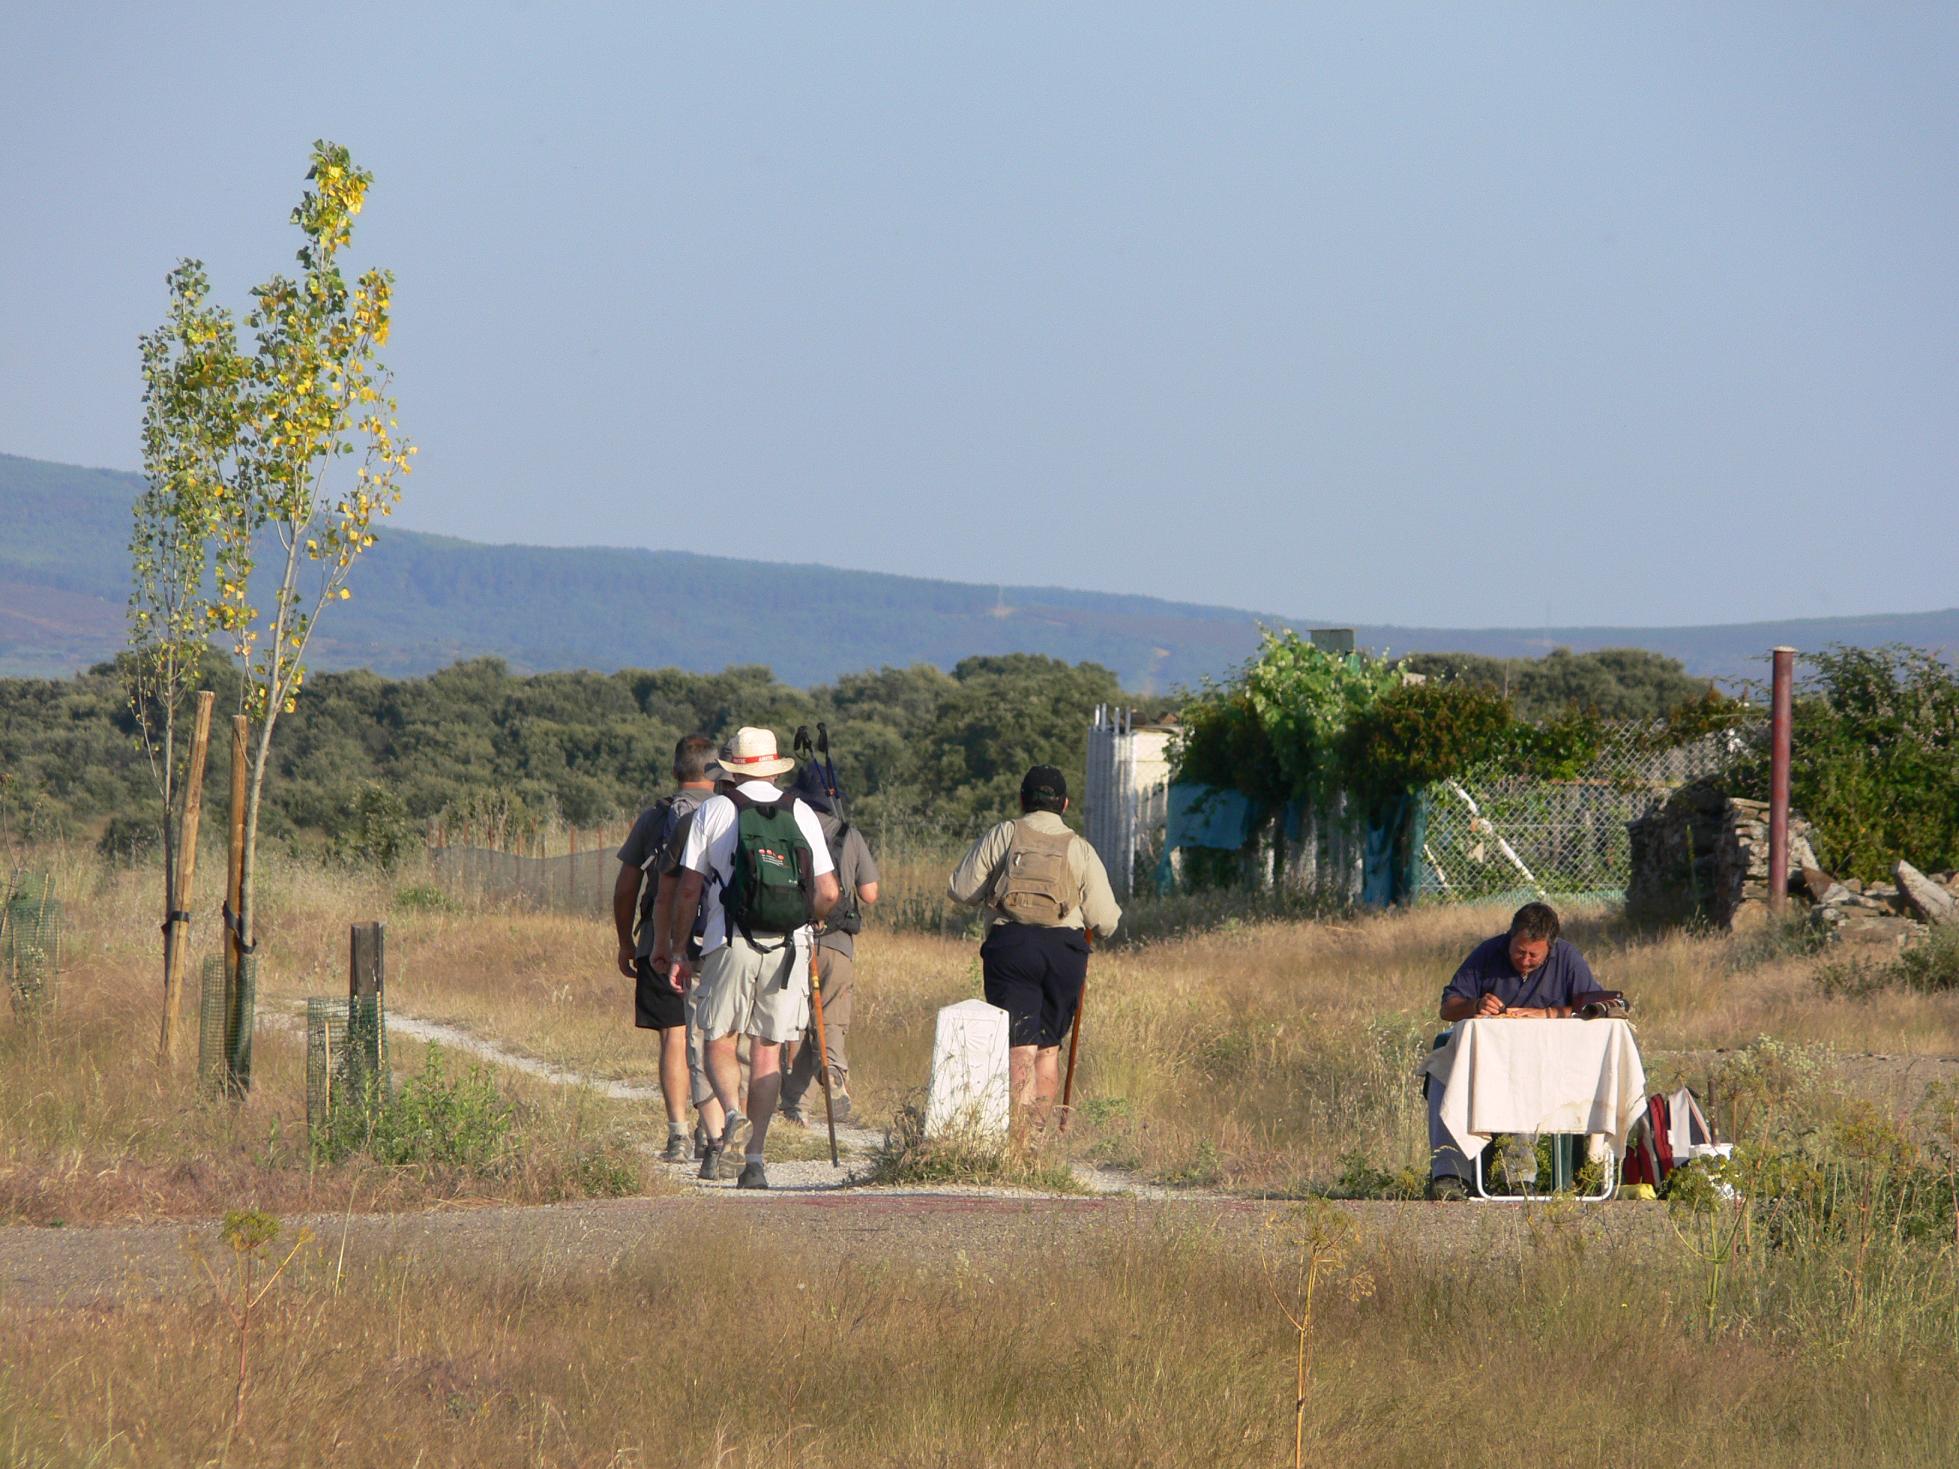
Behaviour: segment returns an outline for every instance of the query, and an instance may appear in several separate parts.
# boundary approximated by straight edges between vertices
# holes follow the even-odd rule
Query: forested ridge
[[[454,836],[518,838],[542,824],[592,825],[625,817],[668,786],[672,748],[680,736],[697,730],[718,738],[744,723],[771,726],[785,742],[798,725],[826,723],[855,818],[876,829],[907,827],[962,837],[1014,808],[1019,778],[1033,762],[1057,763],[1081,789],[1086,730],[1097,704],[1126,702],[1151,717],[1171,706],[1125,695],[1114,673],[1097,664],[1012,653],[964,659],[949,673],[927,664],[855,674],[807,689],[791,687],[762,666],[736,666],[711,675],[673,669],[517,674],[493,657],[464,661],[427,677],[391,679],[366,671],[318,673],[284,722],[267,793],[267,833],[294,846],[371,854],[393,850],[435,821]],[[109,850],[140,850],[156,824],[156,800],[116,667],[107,663],[68,680],[0,679],[0,818],[15,837],[107,838]],[[1410,668],[1505,689],[1524,719],[1579,705],[1612,717],[1651,717],[1705,689],[1670,660],[1639,652],[1559,654],[1535,662],[1442,655],[1411,661]],[[236,670],[214,658],[209,679],[222,714],[237,705]],[[223,809],[222,732],[215,742],[207,810]]]
[[[300,846],[372,839],[354,828],[440,822],[452,831],[517,836],[543,823],[588,825],[625,816],[668,787],[673,744],[691,731],[721,737],[741,724],[771,725],[785,742],[798,725],[827,722],[840,777],[865,823],[915,822],[962,833],[1010,809],[1027,765],[1054,762],[1081,781],[1085,731],[1095,705],[1122,697],[1115,675],[1097,665],[1017,654],[966,659],[950,673],[925,665],[855,675],[802,691],[756,665],[699,675],[675,669],[513,675],[499,659],[471,659],[424,678],[389,679],[364,671],[318,674],[284,722],[267,793],[267,831]],[[141,846],[157,801],[114,665],[102,665],[70,680],[0,680],[0,799],[15,835],[91,838],[107,830],[111,848]],[[222,712],[236,703],[236,674],[215,662],[210,681]],[[222,810],[224,779],[214,774],[206,799]],[[222,737],[213,736],[213,771],[222,768]]]

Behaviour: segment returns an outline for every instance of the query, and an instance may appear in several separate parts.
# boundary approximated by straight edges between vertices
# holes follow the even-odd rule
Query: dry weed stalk
[[[218,1301],[238,1333],[238,1354],[232,1418],[226,1435],[226,1448],[243,1433],[250,1364],[251,1330],[254,1314],[302,1248],[314,1238],[311,1229],[301,1228],[290,1249],[262,1282],[256,1279],[258,1266],[266,1262],[266,1247],[277,1237],[281,1227],[275,1218],[258,1210],[232,1210],[224,1216],[220,1236],[233,1253],[235,1265],[233,1284],[228,1287],[192,1236],[188,1248],[210,1282]]]
[[[1304,1469],[1304,1432],[1312,1358],[1315,1297],[1322,1279],[1346,1262],[1355,1234],[1349,1219],[1322,1200],[1302,1214],[1267,1216],[1265,1229],[1279,1233],[1279,1243],[1261,1252],[1260,1261],[1266,1288],[1295,1333],[1295,1361],[1293,1443],[1293,1469]],[[1349,1296],[1358,1300],[1373,1293],[1372,1275],[1362,1270],[1349,1277]]]

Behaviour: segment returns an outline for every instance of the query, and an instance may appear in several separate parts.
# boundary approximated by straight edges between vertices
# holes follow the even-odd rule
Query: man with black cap
[[[1036,765],[1027,772],[1020,790],[1021,817],[999,823],[976,842],[950,878],[949,893],[957,903],[985,906],[990,925],[981,949],[985,999],[1008,1013],[1011,1091],[1022,1122],[1042,1127],[1059,1089],[1059,1046],[1070,1030],[1086,976],[1089,932],[1104,939],[1115,931],[1121,915],[1100,856],[1062,820],[1069,803],[1065,776],[1056,766]]]
[[[847,1040],[854,1006],[854,936],[861,930],[863,909],[878,902],[880,873],[861,831],[840,816],[841,794],[824,766],[813,760],[801,766],[792,789],[815,812],[834,863],[840,896],[817,930],[816,956],[834,1120],[852,1121],[853,1109],[848,1092]],[[817,1047],[813,1021],[799,1041],[791,1042],[781,1098],[782,1115],[792,1123],[807,1124],[803,1101],[817,1073]]]

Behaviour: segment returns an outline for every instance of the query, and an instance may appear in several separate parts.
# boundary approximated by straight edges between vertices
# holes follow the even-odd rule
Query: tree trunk
[[[246,911],[249,887],[246,812],[248,717],[239,714],[233,717],[230,828],[230,853],[227,890],[227,923],[223,1027],[223,1074],[226,1093],[239,1096],[249,1089],[252,1006],[246,986],[245,963],[251,942]]]

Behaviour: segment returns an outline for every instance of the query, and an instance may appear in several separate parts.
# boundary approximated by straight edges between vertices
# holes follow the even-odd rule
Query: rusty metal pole
[[[1779,917],[1786,909],[1789,883],[1789,853],[1788,830],[1790,790],[1793,668],[1797,650],[1782,645],[1772,650],[1770,821],[1769,885],[1768,902],[1771,915]]]

